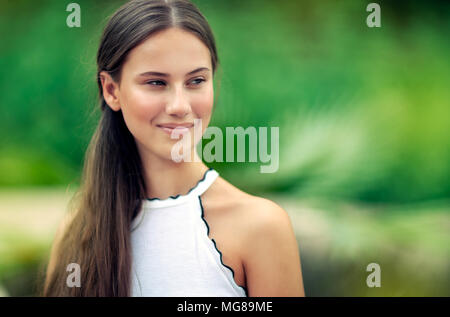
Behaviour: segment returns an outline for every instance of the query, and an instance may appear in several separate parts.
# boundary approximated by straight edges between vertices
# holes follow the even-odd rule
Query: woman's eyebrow
[[[155,76],[166,77],[170,77],[170,75],[165,73],[158,72],[152,71],[147,71],[149,72],[145,72],[138,75],[141,76]],[[206,70],[207,71],[209,71],[209,68],[205,67],[200,67],[186,74],[186,76],[191,75],[198,72]]]
[[[186,74],[186,76],[191,75],[198,72],[206,70],[207,71],[209,71],[209,68],[205,67],[200,67]]]

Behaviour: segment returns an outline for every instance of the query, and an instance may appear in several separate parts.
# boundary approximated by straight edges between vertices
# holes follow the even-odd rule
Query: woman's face
[[[155,33],[139,45],[129,52],[122,69],[120,83],[114,83],[107,73],[101,72],[104,99],[114,111],[121,110],[127,127],[134,137],[138,148],[141,154],[153,154],[163,158],[171,159],[172,147],[182,139],[180,135],[178,140],[171,138],[170,131],[159,126],[167,124],[193,124],[195,119],[200,119],[202,124],[201,135],[209,124],[213,105],[213,76],[210,52],[206,45],[193,34],[178,28],[172,28]],[[194,140],[194,126],[188,129],[191,135],[191,150],[199,140]]]

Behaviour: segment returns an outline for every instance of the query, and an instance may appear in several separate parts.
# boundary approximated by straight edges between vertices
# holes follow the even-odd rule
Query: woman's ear
[[[99,75],[101,81],[104,100],[113,111],[118,111],[122,108],[120,107],[119,90],[119,86],[106,71],[102,71]]]

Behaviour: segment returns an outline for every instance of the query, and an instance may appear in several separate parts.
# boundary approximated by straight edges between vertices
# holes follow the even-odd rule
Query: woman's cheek
[[[134,89],[127,99],[129,99],[129,104],[136,116],[143,120],[149,121],[156,115],[159,110],[158,104],[160,103],[158,96],[144,89]]]
[[[148,137],[151,132],[151,122],[153,118],[157,116],[158,110],[158,106],[153,99],[148,94],[137,92],[132,95],[126,97],[125,103],[122,109],[123,115],[128,128],[133,135],[138,138],[144,137]]]
[[[196,96],[194,100],[193,101],[194,106],[195,104],[195,109],[193,109],[194,112],[198,118],[202,119],[202,124],[206,125],[203,128],[209,123],[209,120],[211,116],[214,100],[214,95],[212,87],[209,89],[207,91],[200,95]]]

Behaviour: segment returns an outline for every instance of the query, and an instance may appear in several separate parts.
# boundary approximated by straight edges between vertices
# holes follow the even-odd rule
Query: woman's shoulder
[[[228,219],[227,228],[238,246],[238,253],[245,272],[246,284],[250,292],[250,296],[304,296],[299,252],[294,230],[288,214],[282,207],[275,202],[267,198],[249,194],[241,190],[222,179],[218,179],[216,189],[216,203],[221,204],[222,208],[217,209],[219,214]]]
[[[211,204],[218,212],[226,214],[233,219],[235,223],[243,226],[257,229],[258,228],[268,226],[274,225],[278,222],[286,221],[288,216],[285,210],[275,202],[267,198],[247,193],[219,176],[207,192]]]

